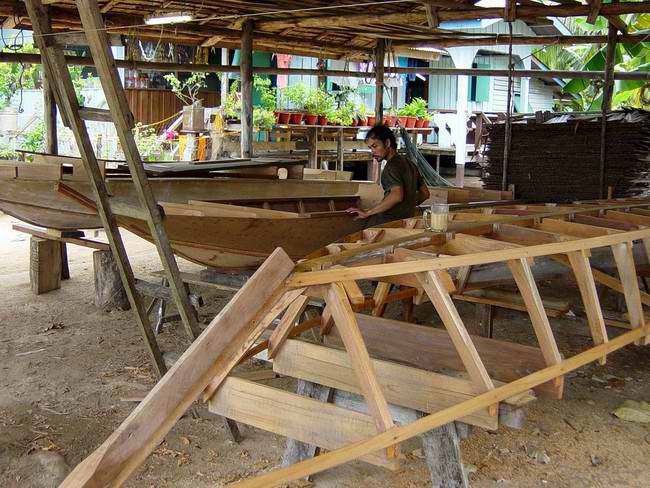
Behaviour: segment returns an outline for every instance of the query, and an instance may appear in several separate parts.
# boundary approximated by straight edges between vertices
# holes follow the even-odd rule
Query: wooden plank
[[[645,321],[641,301],[640,293],[633,255],[632,245],[629,243],[622,243],[611,246],[622,286],[627,308],[630,323],[633,328],[645,328]],[[649,341],[646,337],[640,345],[647,345]]]
[[[637,240],[650,237],[650,229],[643,229],[623,233],[557,243],[480,252],[465,255],[440,257],[415,261],[351,267],[318,271],[301,272],[293,274],[287,281],[289,287],[300,287],[331,283],[337,281],[368,279],[422,272],[433,270],[506,261],[516,259],[559,254],[597,247],[603,247],[622,242]]]
[[[482,394],[467,401],[423,418],[404,426],[394,428],[365,441],[354,444],[283,469],[278,470],[235,484],[236,488],[256,488],[275,486],[334,467],[369,453],[408,439],[455,420],[461,416],[484,408],[513,394],[542,384],[594,361],[603,355],[617,350],[631,343],[643,335],[643,331],[639,329],[625,333],[609,342],[588,350],[558,364],[549,367],[491,391]]]
[[[610,210],[605,213],[605,217],[612,220],[629,223],[635,225],[639,225],[650,226],[650,216],[646,216],[633,213],[629,212],[625,212],[617,211]]]
[[[461,319],[459,314],[442,282],[434,272],[430,272],[418,275],[418,279],[438,313],[470,377],[479,391],[483,392],[494,388],[494,385]]]
[[[578,251],[568,254],[568,258],[571,264],[581,295],[592,337],[595,345],[599,345],[608,341],[607,333],[601,308],[590,263],[585,251]],[[606,356],[603,356],[599,361],[601,365],[605,364]]]
[[[109,251],[110,247],[108,244],[83,238],[69,237],[58,237],[47,232],[30,227],[32,226],[14,224],[11,229],[45,239],[53,240],[78,245],[84,247],[100,250]]]
[[[558,364],[562,360],[555,340],[537,287],[530,267],[525,259],[512,260],[507,263],[526,305],[532,324],[547,365]]]
[[[283,281],[293,269],[294,262],[279,248],[270,256],[232,299],[211,322],[201,335],[185,352],[163,378],[159,381],[145,398],[109,438],[96,450],[76,467],[60,486],[64,488],[99,486],[109,481],[119,487],[129,477],[164,438],[178,420],[214,378],[223,379],[269,323],[261,320],[279,297]]]
[[[209,406],[210,411],[221,416],[293,439],[327,449],[335,449],[364,439],[376,433],[374,421],[370,416],[272,387],[233,377],[228,377],[218,392],[210,401]],[[395,468],[395,462],[380,454],[373,453],[361,459],[367,462],[389,468]]]
[[[271,335],[269,341],[268,355],[269,359],[273,359],[288,337],[296,322],[308,304],[309,297],[301,294],[286,310],[280,322]]]
[[[389,403],[429,413],[442,409],[470,398],[479,392],[470,381],[443,375],[373,358],[372,362],[377,375],[377,379],[386,395],[386,399]],[[294,339],[286,342],[284,347],[274,360],[273,367],[274,371],[280,374],[298,378],[337,389],[355,393],[361,393],[361,389],[352,369],[349,359],[344,351],[317,345]],[[485,409],[461,421],[487,429],[495,429],[498,425],[497,415],[492,415]]]
[[[378,431],[384,431],[392,428],[394,424],[385,398],[380,385],[377,380],[375,372],[355,317],[342,285],[335,283],[330,286],[327,293],[327,304],[330,308],[334,322],[349,355],[350,361],[368,406],[369,411],[375,422]],[[396,450],[392,449],[387,452],[388,457],[396,456]]]
[[[7,162],[11,164],[0,164],[0,179],[4,180],[13,179],[17,178],[17,164],[12,162]]]
[[[251,216],[261,218],[299,218],[300,214],[294,212],[290,212],[243,206],[193,200],[189,200],[187,204],[203,209],[214,209],[237,212],[241,212],[245,216]]]
[[[536,228],[543,231],[556,233],[565,235],[569,235],[581,238],[587,238],[618,233],[622,231],[600,227],[563,220],[545,218],[540,224],[536,225]]]
[[[17,179],[23,179],[38,180],[57,181],[61,179],[63,174],[61,165],[40,164],[31,162],[32,163],[24,163],[17,166]]]

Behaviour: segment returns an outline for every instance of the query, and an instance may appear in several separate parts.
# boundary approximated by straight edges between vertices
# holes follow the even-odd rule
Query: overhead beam
[[[479,34],[473,35],[464,34],[453,36],[431,36],[425,40],[397,41],[393,42],[393,47],[435,47],[440,48],[470,46],[482,46],[515,45],[569,45],[592,44],[602,44],[608,41],[606,35],[576,35],[554,36],[524,36],[518,35],[512,36],[505,34],[496,36]],[[648,34],[624,34],[617,36],[617,42],[631,43],[649,41]]]
[[[219,73],[239,73],[239,67],[202,64],[185,64],[119,60],[115,60],[117,67],[155,70],[163,71]],[[385,73],[437,75],[457,76],[461,75],[474,76],[491,76],[508,77],[508,69],[441,68],[421,67],[404,68],[392,67],[385,67]],[[344,77],[373,78],[374,73],[339,70],[300,69],[290,68],[275,68],[253,67],[253,73],[260,74],[303,75]],[[516,78],[524,77],[550,79],[556,78],[575,79],[604,79],[604,71],[514,70],[511,75]],[[14,63],[41,64],[41,57],[37,54],[0,52],[0,62]],[[614,80],[650,80],[650,72],[632,71],[630,72],[614,72]],[[89,66],[95,66],[91,57],[65,56],[68,65]]]

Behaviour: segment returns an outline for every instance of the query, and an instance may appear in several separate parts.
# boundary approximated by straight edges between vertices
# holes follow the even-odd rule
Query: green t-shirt
[[[394,220],[413,217],[415,213],[420,186],[423,184],[417,167],[402,155],[397,154],[386,163],[381,175],[381,184],[384,191],[384,197],[388,195],[393,187],[400,186],[403,192],[403,201],[381,214]]]

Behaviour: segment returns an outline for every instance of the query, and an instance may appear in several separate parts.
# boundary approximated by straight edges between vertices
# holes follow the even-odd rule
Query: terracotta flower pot
[[[422,118],[417,118],[415,125],[415,128],[420,128],[424,127],[424,122],[427,120]]]
[[[359,118],[358,120],[357,118],[358,126],[365,126],[369,125],[368,123],[368,119],[366,118]]]
[[[358,125],[358,122],[356,118],[353,118],[351,123],[350,126],[355,127]]]
[[[302,122],[304,114],[300,112],[296,112],[298,113],[291,113],[289,123],[292,124],[298,125]]]
[[[383,117],[383,121],[384,125],[386,125],[390,127],[394,126],[396,121],[396,116],[386,115]]]
[[[279,112],[278,115],[278,123],[281,124],[288,124],[290,120],[291,114],[288,112]]]
[[[406,127],[407,125],[407,121],[408,117],[404,116],[398,116],[397,119],[398,122],[402,127]],[[395,125],[397,125],[396,123]]]
[[[318,116],[318,125],[319,125],[323,126],[328,125],[328,121],[327,116]]]
[[[425,128],[429,127],[430,124],[430,120],[424,119],[423,118],[423,123],[422,128]],[[430,130],[428,131],[423,131],[423,135],[426,136],[430,135],[433,132]]]
[[[304,121],[305,125],[316,125],[318,121],[318,115],[312,114],[306,114],[304,117]]]
[[[376,123],[376,116],[368,116],[367,119],[367,125],[370,126],[374,126]]]
[[[417,117],[413,116],[408,116],[406,119],[406,125],[404,125],[408,128],[414,128],[416,124],[417,121]]]

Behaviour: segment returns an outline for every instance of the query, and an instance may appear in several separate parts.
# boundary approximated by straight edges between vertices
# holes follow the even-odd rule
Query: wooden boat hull
[[[294,259],[299,259],[321,247],[361,228],[363,224],[347,215],[314,216],[310,218],[285,219],[202,217],[167,214],[165,220],[167,233],[176,254],[195,263],[223,269],[255,268],[277,247],[282,247]],[[356,182],[304,181],[295,180],[267,181],[232,179],[150,179],[157,201],[185,203],[189,200],[246,200],[252,198],[304,198],[360,195],[365,202],[382,197],[377,186]],[[101,228],[101,222],[94,211],[57,191],[58,182],[14,179],[0,181],[0,210],[33,225],[62,230]],[[107,180],[108,191],[121,203],[138,206],[131,181],[127,179]],[[144,221],[119,216],[119,225],[150,241],[151,236]],[[87,198],[93,199],[90,185],[84,182],[63,181],[65,185]]]

